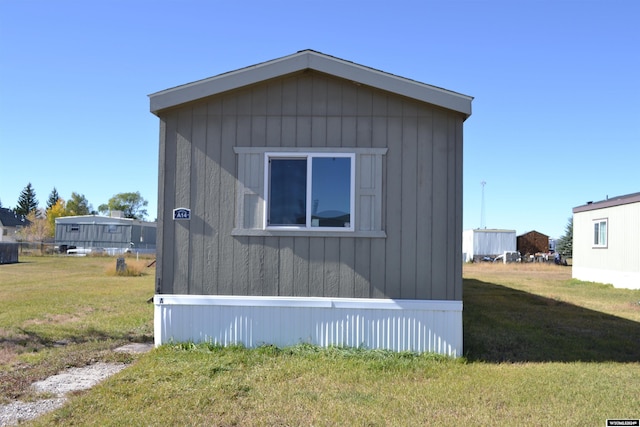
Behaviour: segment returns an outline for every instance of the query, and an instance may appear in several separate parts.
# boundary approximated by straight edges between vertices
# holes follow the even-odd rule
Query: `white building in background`
[[[22,228],[27,226],[30,224],[24,215],[19,215],[9,209],[4,208],[0,208],[0,242],[16,242],[16,232]]]
[[[572,276],[576,279],[610,284],[622,288],[640,289],[640,193],[635,193],[590,203],[573,208],[573,257]]]
[[[463,231],[463,258],[464,262],[468,262],[480,260],[484,257],[493,257],[508,252],[516,251],[516,230],[488,229],[473,229]]]

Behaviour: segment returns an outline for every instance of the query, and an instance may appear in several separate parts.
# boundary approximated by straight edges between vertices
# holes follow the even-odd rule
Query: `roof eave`
[[[303,51],[295,54],[173,88],[149,95],[151,112],[156,114],[162,110],[228,91],[307,69],[311,69],[373,87],[462,113],[465,119],[471,115],[471,105],[472,97],[390,74],[337,58],[311,51]]]
[[[640,203],[640,192],[616,197],[597,202],[590,202],[584,205],[579,206],[573,208],[573,214],[577,213],[618,206],[627,204],[636,203]]]

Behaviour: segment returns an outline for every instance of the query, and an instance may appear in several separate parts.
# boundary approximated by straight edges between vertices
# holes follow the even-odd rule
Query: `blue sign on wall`
[[[190,220],[191,216],[191,212],[190,209],[186,208],[177,208],[173,210],[173,219],[176,220]]]

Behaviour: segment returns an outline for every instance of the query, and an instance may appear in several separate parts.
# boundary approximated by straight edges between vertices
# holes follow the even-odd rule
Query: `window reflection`
[[[344,157],[313,157],[312,162],[311,227],[350,227],[350,212],[351,188],[350,184],[351,176],[351,159]]]
[[[270,159],[270,176],[269,213],[270,225],[305,225],[306,221],[306,174],[307,163],[306,159]]]
[[[292,226],[338,228],[351,228],[352,182],[351,170],[353,158],[349,156],[306,155],[298,157],[269,157],[268,226]]]

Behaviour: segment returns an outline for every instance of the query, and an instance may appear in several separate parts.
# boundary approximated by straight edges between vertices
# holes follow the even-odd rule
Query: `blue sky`
[[[158,119],[150,113],[147,94],[307,49],[311,49],[474,97],[473,114],[465,123],[464,188],[464,229],[481,227],[482,185],[484,180],[484,226],[517,230],[518,235],[533,229],[557,238],[562,234],[575,205],[640,191],[640,4],[637,0],[531,1],[454,0],[428,1],[292,1],[90,0],[0,0],[0,200],[3,207],[14,207],[23,188],[31,181],[42,208],[54,186],[65,200],[74,192],[83,194],[95,208],[117,193],[139,191],[148,202],[149,220],[156,218],[157,204]]]

